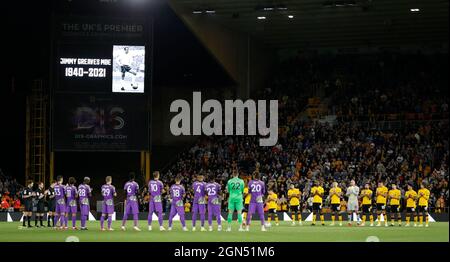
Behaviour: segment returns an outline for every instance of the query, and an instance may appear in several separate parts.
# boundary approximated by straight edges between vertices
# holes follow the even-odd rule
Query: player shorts
[[[26,200],[24,204],[24,208],[25,212],[32,212],[33,210],[33,205],[31,200]]]
[[[407,213],[413,213],[417,210],[415,208],[411,207],[407,207],[406,210]]]
[[[352,211],[357,211],[359,210],[359,206],[358,201],[349,201],[348,203],[347,210]]]
[[[417,206],[417,212],[419,213],[428,212],[428,207],[426,206],[419,206],[421,205]]]
[[[276,214],[277,212],[276,208],[270,208],[272,209],[268,209],[268,213],[271,214]]]
[[[339,212],[340,210],[340,204],[331,204],[331,211],[334,212]]]
[[[372,208],[372,205],[368,204],[364,204],[366,205],[362,205],[362,212],[365,213],[370,213]]]
[[[131,67],[127,65],[123,65],[122,67],[121,65],[121,70],[122,74],[126,74],[124,73],[129,72],[131,71]]]
[[[249,204],[244,204],[243,212],[248,212],[249,210]]]
[[[376,206],[376,210],[379,211],[384,211],[386,208],[386,204],[377,203]]]
[[[36,208],[36,212],[39,213],[44,213],[45,211],[45,207],[44,202],[41,201],[37,203]]]
[[[399,205],[390,205],[390,212],[393,213],[398,213],[399,211]]]
[[[300,205],[290,205],[289,209],[291,213],[292,212],[299,212],[300,210]]]
[[[46,203],[48,203],[48,212],[55,212],[56,206],[56,202],[54,201],[50,201]]]
[[[315,211],[321,211],[322,207],[322,204],[320,203],[313,203],[312,210]]]
[[[228,210],[230,211],[234,211],[234,210],[238,211],[242,211],[243,207],[243,203],[242,199],[230,199],[228,202]]]

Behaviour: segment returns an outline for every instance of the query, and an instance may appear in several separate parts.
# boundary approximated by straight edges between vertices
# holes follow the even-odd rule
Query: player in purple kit
[[[206,183],[204,182],[204,178],[202,174],[198,174],[200,175],[197,175],[197,181],[194,182],[192,186],[194,193],[193,205],[192,212],[192,227],[193,225],[192,231],[196,231],[196,222],[198,213],[200,214],[201,226],[201,231],[207,231],[204,227],[205,220],[206,206],[205,191],[205,187]]]
[[[86,226],[86,222],[88,219],[90,210],[90,206],[89,199],[92,195],[92,191],[89,185],[90,181],[90,177],[85,177],[82,184],[79,185],[78,190],[79,202],[80,206],[81,220],[81,230],[87,230]]]
[[[214,177],[211,177],[210,182],[205,185],[205,190],[208,197],[208,217],[209,231],[213,231],[212,222],[213,215],[215,216],[217,221],[218,227],[218,231],[222,231],[221,218],[221,207],[220,198],[221,188],[219,184],[215,182],[215,181]]]
[[[66,187],[66,194],[67,206],[65,218],[65,228],[67,228],[68,223],[68,219],[69,213],[71,213],[72,225],[72,229],[76,230],[76,223],[77,207],[77,203],[76,199],[78,195],[77,189],[75,185],[76,181],[74,177],[70,177],[68,181],[68,185]]]
[[[104,223],[106,216],[108,216],[108,230],[113,232],[113,228],[111,227],[112,221],[112,216],[114,213],[114,200],[113,200],[117,195],[115,188],[112,184],[112,178],[111,176],[107,176],[105,180],[106,184],[101,187],[101,193],[103,197],[102,210],[102,214],[100,220],[101,230],[105,232]]]
[[[55,212],[55,227],[58,227],[58,221],[60,229],[64,228],[65,221],[66,205],[66,204],[65,194],[66,196],[65,187],[63,184],[63,179],[62,175],[57,177],[57,182],[54,188],[55,194],[56,205]]]
[[[250,224],[253,213],[258,213],[259,217],[261,221],[261,231],[266,231],[265,227],[264,206],[264,202],[263,198],[265,194],[265,186],[264,182],[260,180],[260,175],[258,171],[253,172],[253,180],[249,181],[248,185],[248,189],[251,196],[248,213],[247,217],[247,221],[246,231],[249,231]]]
[[[135,176],[134,172],[130,172],[129,177],[129,181],[124,185],[124,189],[126,193],[125,208],[122,223],[122,227],[120,228],[124,231],[126,230],[125,225],[129,214],[133,214],[134,226],[134,230],[139,231],[141,231],[139,227],[138,226],[138,216],[139,210],[138,205],[138,201],[137,197],[139,193],[139,185],[133,180],[135,180]]]
[[[158,221],[160,226],[160,231],[164,231],[165,229],[163,226],[163,215],[162,202],[163,184],[159,179],[160,174],[157,170],[153,174],[154,179],[149,181],[148,185],[148,189],[150,194],[149,204],[148,225],[148,230],[151,231],[152,229],[152,219],[153,213],[156,213],[158,217]]]
[[[180,216],[180,220],[183,228],[183,231],[187,231],[187,229],[185,223],[185,217],[184,204],[183,200],[185,195],[185,191],[184,187],[180,184],[182,179],[180,175],[175,178],[175,184],[171,186],[170,191],[170,195],[171,199],[172,199],[170,212],[169,217],[169,226],[168,230],[171,231],[172,229],[172,221],[175,215],[177,214]]]

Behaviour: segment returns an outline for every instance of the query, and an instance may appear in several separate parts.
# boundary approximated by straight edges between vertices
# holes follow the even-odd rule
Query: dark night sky
[[[6,58],[3,62],[0,79],[0,108],[2,113],[1,136],[3,138],[1,143],[2,155],[0,159],[0,168],[7,174],[23,178],[25,157],[25,98],[30,88],[32,80],[38,78],[48,81],[49,77],[50,32],[52,10],[59,14],[59,8],[52,7],[54,2],[66,2],[62,0],[51,0],[49,1],[7,1],[2,4],[2,14],[4,34],[1,43],[3,53]],[[154,1],[144,6],[122,6],[110,10],[103,4],[94,11],[85,4],[94,0],[74,0],[70,5],[62,8],[69,12],[84,15],[95,15],[100,12],[103,16],[109,12],[119,15],[130,15],[138,11],[155,18],[154,33],[154,88],[165,86],[180,86],[218,84],[229,85],[231,81],[223,70],[196,38],[163,0]]]

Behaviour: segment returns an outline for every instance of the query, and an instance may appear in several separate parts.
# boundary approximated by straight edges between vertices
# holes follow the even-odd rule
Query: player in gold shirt
[[[363,190],[362,190],[360,194],[361,202],[362,213],[363,213],[361,226],[365,226],[366,218],[367,220],[367,215],[369,215],[370,221],[370,226],[374,226],[373,222],[374,220],[373,214],[371,213],[372,205],[372,198],[373,192],[370,188],[370,184],[366,183]]]
[[[288,191],[289,208],[291,215],[292,219],[292,223],[293,227],[295,225],[296,217],[298,217],[298,221],[299,225],[302,225],[302,219],[300,203],[301,192],[297,187],[296,189],[294,184],[290,184],[290,188]]]
[[[245,223],[247,215],[250,202],[251,198],[251,193],[250,195],[248,187],[247,185],[244,189],[244,201],[243,218],[243,225],[245,225]],[[246,182],[246,186],[247,184],[249,182]]]
[[[277,212],[278,198],[277,194],[271,189],[268,192],[268,196],[266,202],[268,206],[268,222],[270,225],[272,218],[273,216],[277,227],[279,225]]]
[[[378,184],[378,188],[376,190],[376,202],[377,222],[377,226],[381,226],[381,215],[385,216],[384,217],[384,223],[387,228],[388,224],[386,213],[386,205],[387,201],[388,189],[389,188],[385,187],[383,182],[379,182]]]
[[[315,187],[312,187],[310,192],[313,198],[313,204],[312,208],[313,214],[313,221],[311,225],[314,227],[316,223],[316,219],[320,214],[320,218],[322,226],[325,226],[324,220],[324,216],[322,212],[322,207],[324,191],[323,187],[321,186],[319,181],[315,181],[314,186]]]
[[[418,191],[418,205],[417,209],[419,220],[419,227],[423,227],[423,223],[424,219],[426,221],[426,225],[424,226],[428,227],[429,226],[428,215],[428,205],[430,194],[430,192],[426,187],[424,183],[420,183],[420,188]]]
[[[395,226],[395,219],[397,215],[398,225],[401,226],[402,220],[401,218],[400,207],[401,191],[398,189],[396,184],[392,184],[391,188],[393,189],[389,190],[388,195],[390,211],[391,222],[391,226]]]
[[[342,189],[339,187],[337,182],[332,182],[332,187],[329,192],[329,196],[331,205],[331,214],[332,222],[329,226],[334,226],[335,224],[335,220],[337,215],[339,215],[339,226],[342,226],[342,216],[340,212],[340,205],[342,194]]]
[[[414,215],[414,226],[417,226],[417,216],[415,212],[416,207],[417,193],[418,192],[414,191],[412,185],[409,184],[407,187],[408,189],[406,193],[405,191],[406,209],[406,225],[404,226],[409,227],[410,225],[411,214],[412,215]]]

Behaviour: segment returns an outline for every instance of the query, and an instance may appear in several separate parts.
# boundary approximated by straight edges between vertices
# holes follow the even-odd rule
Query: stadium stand
[[[223,187],[234,165],[237,164],[243,178],[247,181],[257,165],[266,184],[278,192],[281,207],[289,185],[294,182],[303,192],[303,203],[307,203],[309,190],[314,180],[322,180],[326,193],[334,180],[345,189],[352,178],[359,184],[370,183],[374,189],[378,181],[383,181],[387,184],[397,183],[403,191],[408,183],[413,184],[416,189],[421,182],[426,182],[432,193],[429,207],[433,210],[448,205],[448,117],[447,77],[443,77],[448,69],[447,55],[431,55],[417,54],[411,55],[383,54],[359,56],[345,55],[305,58],[300,56],[284,62],[280,65],[272,83],[259,96],[280,97],[280,128],[278,145],[269,148],[259,147],[256,138],[250,136],[202,137],[190,150],[180,153],[177,161],[163,170],[163,180],[166,184],[171,183],[175,175],[182,174],[188,189],[195,174],[202,173],[216,177]],[[313,114],[309,111],[312,103],[320,109]],[[190,201],[193,192],[188,192],[186,202]],[[302,90],[313,90],[303,94]]]

